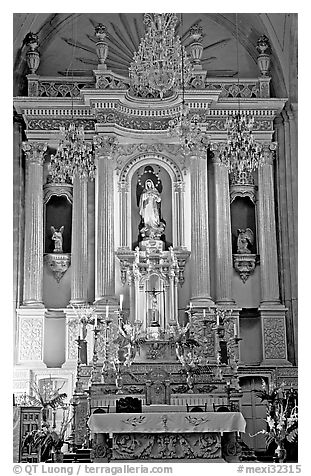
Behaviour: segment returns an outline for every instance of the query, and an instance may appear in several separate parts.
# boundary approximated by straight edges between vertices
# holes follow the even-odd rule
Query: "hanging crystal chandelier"
[[[183,104],[182,105],[180,115],[170,120],[168,126],[169,124],[168,132],[169,136],[178,138],[181,146],[182,151],[186,154],[199,150],[207,149],[209,143],[209,139],[205,132],[201,130],[198,123],[199,121],[199,116],[196,114],[190,117],[189,112],[189,108]]]
[[[71,122],[66,130],[65,126],[60,126],[60,140],[56,154],[51,156],[50,169],[50,173],[53,182],[59,183],[72,182],[75,175],[81,179],[92,180],[95,178],[95,172],[96,170],[94,154],[92,143],[84,141],[84,130],[83,126],[78,126]]]
[[[176,15],[171,13],[144,14],[144,22],[147,28],[145,36],[141,41],[138,51],[134,55],[134,59],[129,68],[129,72],[133,88],[136,94],[145,97],[148,95],[158,96],[162,99],[166,95],[175,90],[180,86],[182,79],[182,75],[184,75],[184,82],[189,80],[193,69],[184,47],[181,44],[179,36],[175,35],[175,28],[178,20]]]
[[[264,161],[263,147],[254,141],[252,132],[254,124],[254,118],[247,114],[239,111],[227,118],[226,122],[227,136],[227,140],[225,144],[220,145],[219,159],[221,164],[227,167],[230,173],[252,172],[262,165],[263,165]]]

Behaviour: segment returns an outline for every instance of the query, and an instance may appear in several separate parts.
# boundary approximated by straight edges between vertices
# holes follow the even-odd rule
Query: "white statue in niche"
[[[245,228],[247,229],[239,229],[237,230],[238,234],[237,243],[237,253],[242,254],[249,254],[252,252],[251,251],[248,247],[254,243],[254,235],[253,231],[249,228]]]
[[[157,228],[160,223],[159,208],[159,203],[161,202],[161,198],[159,193],[157,189],[156,189],[152,180],[148,179],[145,183],[145,187],[143,192],[140,197],[139,208],[139,212],[143,219],[145,226],[149,226],[153,228]]]
[[[54,248],[53,252],[56,253],[62,253],[63,251],[63,234],[64,226],[61,226],[59,230],[56,230],[54,226],[51,226],[51,230],[53,234],[52,237],[53,242],[54,240]]]

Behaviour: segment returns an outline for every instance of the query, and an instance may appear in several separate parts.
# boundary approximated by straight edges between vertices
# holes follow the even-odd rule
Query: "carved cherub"
[[[56,243],[54,243],[54,248],[53,252],[56,253],[62,253],[63,251],[63,246],[62,248],[63,242],[63,238],[62,233],[63,235],[64,226],[61,226],[59,230],[57,230],[53,227],[55,226],[51,226],[51,230],[53,234],[52,236],[52,240]]]
[[[254,243],[254,235],[253,231],[249,228],[245,228],[247,229],[239,229],[237,230],[238,234],[237,243],[237,253],[242,254],[249,254],[252,252],[251,251],[248,247]]]

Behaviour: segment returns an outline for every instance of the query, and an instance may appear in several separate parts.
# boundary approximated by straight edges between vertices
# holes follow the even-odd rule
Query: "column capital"
[[[40,142],[24,141],[26,142],[22,142],[22,148],[25,153],[27,162],[30,163],[35,163],[39,165],[43,165],[44,159],[44,155],[47,149],[47,143]]]
[[[118,182],[118,192],[123,193],[123,192],[125,193],[129,191],[129,185],[128,181],[124,181],[122,180]]]
[[[273,160],[275,157],[275,152],[277,148],[278,145],[277,142],[268,142],[263,144],[262,145],[262,150],[264,162],[264,165],[271,165],[273,164]]]
[[[93,143],[95,147],[95,155],[99,158],[104,157],[108,159],[113,159],[117,148],[118,142],[116,138],[112,136],[104,135],[96,135],[95,137],[94,135]]]
[[[185,185],[184,181],[177,181],[173,183],[173,187],[175,192],[184,192],[185,190]]]

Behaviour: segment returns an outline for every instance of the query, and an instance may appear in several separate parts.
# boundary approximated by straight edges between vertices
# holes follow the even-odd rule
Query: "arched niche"
[[[140,219],[139,210],[136,198],[136,188],[139,171],[143,171],[147,165],[151,165],[154,169],[158,171],[163,183],[162,204],[162,216],[166,222],[166,231],[165,229],[166,240],[175,247],[184,245],[184,183],[182,173],[176,162],[167,156],[156,154],[146,154],[135,156],[128,160],[120,172],[118,185],[119,199],[119,231],[120,237],[118,246],[133,249],[133,245],[137,242],[138,232],[138,226]]]
[[[139,198],[140,200],[139,188],[137,191],[137,184],[141,183],[143,188],[146,179],[151,177],[155,182],[158,178],[158,182],[161,187],[160,217],[165,224],[164,236],[163,239],[165,239],[166,249],[172,246],[173,241],[172,228],[172,183],[168,172],[161,166],[157,165],[151,161],[151,163],[136,170],[132,177],[130,189],[131,191],[131,210],[132,220],[131,224],[132,234],[132,250],[138,245],[139,235],[139,226],[141,221],[141,217],[139,213]],[[153,173],[148,172],[149,170]]]
[[[64,229],[62,234],[63,238],[63,253],[71,253],[71,241],[72,219],[72,185],[66,184],[61,185],[57,184],[46,184],[44,187],[44,220],[45,224],[44,243],[44,249],[45,253],[52,253],[55,245],[52,236],[51,225],[58,231],[63,225]]]
[[[250,252],[256,254],[257,252],[257,248],[256,241],[257,243],[256,232],[256,208],[254,202],[248,197],[235,197],[231,204],[231,219],[232,239],[232,243],[233,253],[237,253],[237,244],[238,230],[250,228],[254,235],[254,243],[250,247]]]

